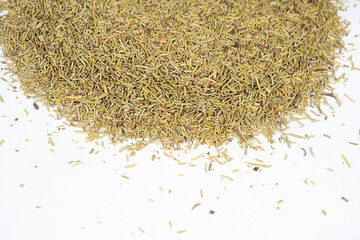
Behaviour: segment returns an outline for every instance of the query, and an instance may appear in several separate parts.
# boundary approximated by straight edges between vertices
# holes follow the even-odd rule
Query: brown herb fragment
[[[192,208],[193,211],[196,207],[201,205],[202,204],[199,203],[195,204]]]
[[[90,154],[92,154],[93,153],[95,149],[93,148],[92,148],[89,153]]]
[[[304,151],[304,155],[302,156],[306,156],[307,154],[306,150],[304,148],[300,148]]]
[[[330,139],[331,139],[331,136],[327,135],[328,134],[324,134],[322,135]]]
[[[33,105],[33,107],[37,110],[39,110],[39,108],[38,104],[34,102]]]

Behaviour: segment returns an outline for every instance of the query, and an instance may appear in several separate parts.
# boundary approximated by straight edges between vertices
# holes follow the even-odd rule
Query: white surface
[[[126,153],[119,153],[120,146],[113,146],[105,141],[105,148],[85,141],[85,136],[74,132],[75,128],[57,131],[56,126],[62,125],[63,120],[54,120],[41,104],[38,111],[33,108],[33,101],[25,98],[20,91],[13,92],[8,83],[0,81],[0,94],[5,102],[0,104],[0,140],[6,140],[0,148],[0,240],[25,240],[104,239],[108,240],[149,239],[223,239],[227,240],[252,239],[276,239],[353,240],[360,239],[360,146],[351,145],[347,142],[360,143],[360,71],[339,70],[338,75],[346,72],[348,81],[337,84],[335,91],[343,101],[341,108],[331,101],[336,115],[330,114],[327,121],[322,116],[319,123],[304,122],[302,129],[297,123],[292,125],[291,132],[317,136],[309,140],[294,139],[297,143],[289,150],[285,144],[274,143],[275,151],[262,137],[264,152],[251,150],[244,157],[244,151],[235,144],[227,147],[235,160],[225,165],[213,165],[214,171],[206,174],[204,170],[205,159],[196,160],[197,167],[182,166],[160,153],[161,160],[151,161],[151,157],[158,146],[149,146],[130,159],[130,163],[126,162]],[[350,8],[345,17],[353,22],[347,42],[355,43],[360,37],[354,38],[355,34],[360,34],[359,6]],[[255,162],[255,157],[273,166],[258,173],[254,171],[243,162]],[[178,159],[186,161],[208,150],[204,147]],[[356,51],[350,51],[356,66],[360,67],[359,44]],[[53,137],[56,147],[50,147],[47,134],[55,131]],[[351,164],[351,169],[345,164],[340,154],[345,154]],[[85,163],[74,167],[67,162],[81,160]],[[221,178],[221,174],[234,178],[233,182]],[[357,102],[353,103],[343,96],[344,92]],[[89,153],[92,148],[101,151],[97,155]],[[135,168],[126,169],[125,165],[137,163]],[[311,156],[309,149],[312,145],[316,158]],[[333,139],[325,138],[322,134],[329,134]],[[331,113],[331,108],[324,108],[324,112]],[[204,198],[200,197],[200,189],[203,189]],[[25,115],[24,108],[30,112],[29,116]],[[182,234],[176,234],[181,230],[188,230]],[[210,215],[209,210],[214,210],[216,214]],[[342,195],[350,201],[342,201]],[[144,230],[145,234],[139,231],[138,226]],[[202,204],[192,210],[196,203]],[[284,154],[288,154],[288,159],[284,160]],[[170,229],[169,220],[174,225]],[[129,180],[120,176],[127,175]],[[326,210],[326,217],[321,213]],[[302,149],[307,151],[306,157]]]

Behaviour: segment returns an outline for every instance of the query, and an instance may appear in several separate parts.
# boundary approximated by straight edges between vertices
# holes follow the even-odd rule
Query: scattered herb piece
[[[136,166],[136,164],[133,164],[125,166],[125,168],[131,168]]]
[[[313,151],[313,147],[309,147],[311,148],[308,150],[310,150],[310,154],[314,157],[315,157],[315,155]]]
[[[331,136],[327,135],[328,134],[324,134],[322,135],[330,139],[331,139]]]
[[[33,105],[33,107],[37,110],[39,110],[39,108],[38,104],[34,102]]]
[[[306,150],[304,148],[300,148],[304,151],[304,155],[302,156],[306,156],[307,154]]]
[[[225,178],[231,181],[235,181],[233,179],[225,175],[221,175],[222,178]]]
[[[351,166],[349,162],[345,156],[343,155],[341,155],[348,167],[351,168]]]
[[[139,230],[144,234],[145,234],[145,232],[142,228],[138,227]]]
[[[245,162],[246,164],[258,167],[268,168],[272,167],[272,165],[258,164],[257,163]]]
[[[351,101],[351,102],[355,103],[355,101],[347,95],[345,94],[343,95]]]
[[[199,203],[195,204],[192,208],[193,211],[196,207],[201,205],[202,204]]]

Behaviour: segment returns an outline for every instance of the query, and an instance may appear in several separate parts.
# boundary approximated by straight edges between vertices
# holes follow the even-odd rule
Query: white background
[[[227,240],[252,239],[276,239],[353,240],[360,239],[360,146],[352,145],[348,142],[360,143],[360,71],[345,69],[338,70],[338,76],[345,72],[347,77],[335,86],[335,91],[343,103],[340,107],[329,98],[334,110],[325,106],[323,110],[329,115],[326,121],[322,115],[319,122],[304,121],[304,128],[295,123],[291,125],[291,132],[301,135],[307,134],[316,136],[308,140],[292,139],[298,142],[289,149],[285,144],[268,144],[264,138],[259,137],[266,152],[249,150],[247,154],[236,143],[226,146],[234,160],[226,165],[213,165],[214,171],[204,172],[205,158],[192,161],[196,166],[182,165],[162,154],[159,146],[152,145],[139,152],[127,162],[126,158],[127,152],[120,153],[121,145],[112,146],[107,139],[98,141],[100,145],[87,142],[84,135],[75,132],[75,127],[58,131],[57,126],[64,125],[64,120],[55,120],[42,104],[38,111],[32,106],[33,100],[25,98],[19,89],[14,90],[8,82],[0,81],[0,95],[4,100],[0,105],[0,141],[5,140],[0,149],[0,240],[25,240],[104,239],[108,240],[149,239],[223,239]],[[343,15],[352,22],[346,42],[357,44],[348,48],[356,67],[360,68],[360,35],[355,39],[355,34],[360,34],[360,6],[353,7],[354,0]],[[255,162],[256,158],[273,167],[255,172],[244,162]],[[187,155],[174,156],[186,163],[192,158],[209,151],[205,146]],[[48,134],[52,134],[56,147],[49,145]],[[342,153],[349,159],[351,169],[343,162]],[[74,167],[69,162],[79,160],[85,163]],[[154,153],[161,159],[150,160]],[[344,97],[344,93],[351,97],[356,103]],[[315,158],[310,153],[309,147],[313,147]],[[130,164],[138,164],[133,168],[124,168]],[[229,176],[234,182],[220,176]],[[331,139],[324,137],[323,133],[329,135]],[[305,157],[301,147],[308,153]],[[196,203],[202,204],[192,210]],[[211,209],[216,214],[208,214]],[[145,230],[144,235],[138,228]],[[182,229],[187,232],[178,234]],[[6,71],[0,71],[1,77]],[[94,154],[88,154],[94,148]],[[199,194],[202,188],[203,197]],[[341,197],[350,200],[345,202]]]

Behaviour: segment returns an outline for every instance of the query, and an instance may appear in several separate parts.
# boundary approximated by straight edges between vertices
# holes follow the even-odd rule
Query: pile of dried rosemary
[[[0,20],[0,42],[3,46],[3,53],[9,60],[9,70],[17,74],[24,92],[50,106],[56,107],[59,117],[64,117],[74,125],[85,129],[91,141],[102,135],[109,135],[114,141],[128,139],[145,139],[150,142],[157,141],[170,145],[186,142],[197,142],[220,146],[235,137],[243,142],[257,134],[264,134],[270,139],[272,134],[283,126],[294,113],[303,114],[306,106],[318,104],[324,92],[334,78],[330,74],[334,69],[335,60],[343,45],[342,38],[346,33],[345,27],[337,13],[341,8],[341,1],[325,0],[300,1],[296,0],[190,0],[153,0],[149,1],[117,0],[61,0],[55,1],[31,0],[8,0],[0,3],[0,9],[8,12]]]

